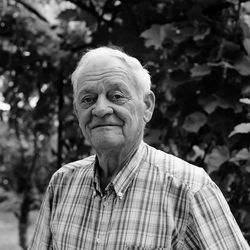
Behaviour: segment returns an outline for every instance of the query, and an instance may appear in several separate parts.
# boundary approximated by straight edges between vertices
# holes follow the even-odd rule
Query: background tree
[[[91,153],[91,149],[80,133],[77,122],[72,112],[72,93],[70,76],[84,49],[105,45],[115,45],[141,60],[151,73],[154,91],[157,97],[156,109],[153,118],[146,131],[145,140],[151,144],[165,151],[176,155],[205,169],[217,183],[223,191],[246,238],[250,239],[250,191],[249,171],[250,155],[249,150],[250,124],[249,120],[250,88],[250,1],[230,0],[129,0],[125,1],[117,0],[49,0],[45,1],[17,0],[3,0],[0,7],[0,64],[1,86],[5,102],[11,105],[8,117],[8,128],[15,143],[11,144],[12,151],[6,150],[6,144],[2,143],[2,154],[0,163],[11,183],[10,188],[19,194],[22,199],[17,212],[20,224],[20,244],[25,250],[27,243],[25,236],[29,210],[37,206],[37,193],[42,194],[52,173],[64,163],[81,158]],[[6,165],[7,160],[13,150],[19,153]],[[1,129],[1,134],[6,139],[6,134]]]

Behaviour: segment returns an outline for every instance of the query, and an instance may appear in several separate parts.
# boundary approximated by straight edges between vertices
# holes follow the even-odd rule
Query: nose
[[[113,112],[113,111],[112,107],[111,107],[109,102],[106,97],[102,96],[99,96],[94,106],[93,105],[92,114],[98,117],[103,117],[109,114],[112,114]]]

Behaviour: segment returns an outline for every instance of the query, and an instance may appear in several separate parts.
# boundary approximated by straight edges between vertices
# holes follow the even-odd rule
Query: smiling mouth
[[[112,127],[117,126],[119,125],[109,124],[101,124],[99,125],[93,126],[92,129],[100,128],[105,127]]]

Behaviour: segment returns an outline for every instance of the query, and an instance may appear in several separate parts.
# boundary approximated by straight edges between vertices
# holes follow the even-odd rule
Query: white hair
[[[146,93],[150,91],[151,85],[151,79],[149,73],[141,64],[137,59],[128,55],[120,50],[111,48],[109,47],[100,47],[98,48],[89,50],[89,51],[82,56],[74,72],[73,73],[71,78],[73,87],[74,95],[75,95],[79,78],[84,68],[91,62],[92,62],[99,59],[97,58],[106,57],[115,57],[121,60],[128,68],[131,72],[133,77],[137,84],[141,87],[143,92]]]

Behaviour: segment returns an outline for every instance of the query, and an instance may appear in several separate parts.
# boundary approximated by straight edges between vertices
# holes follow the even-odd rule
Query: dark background
[[[46,187],[51,176],[62,164],[81,158],[93,153],[91,148],[81,135],[72,107],[72,90],[70,78],[78,60],[86,49],[104,45],[118,46],[131,55],[137,57],[150,72],[157,103],[153,118],[145,132],[145,141],[154,146],[184,159],[205,169],[222,190],[245,237],[250,241],[250,100],[250,1],[224,0],[73,0],[66,1],[53,0],[2,0],[0,4],[0,227],[2,234],[0,249],[14,249],[14,243],[26,249],[32,227]],[[8,233],[16,227],[15,236]]]

